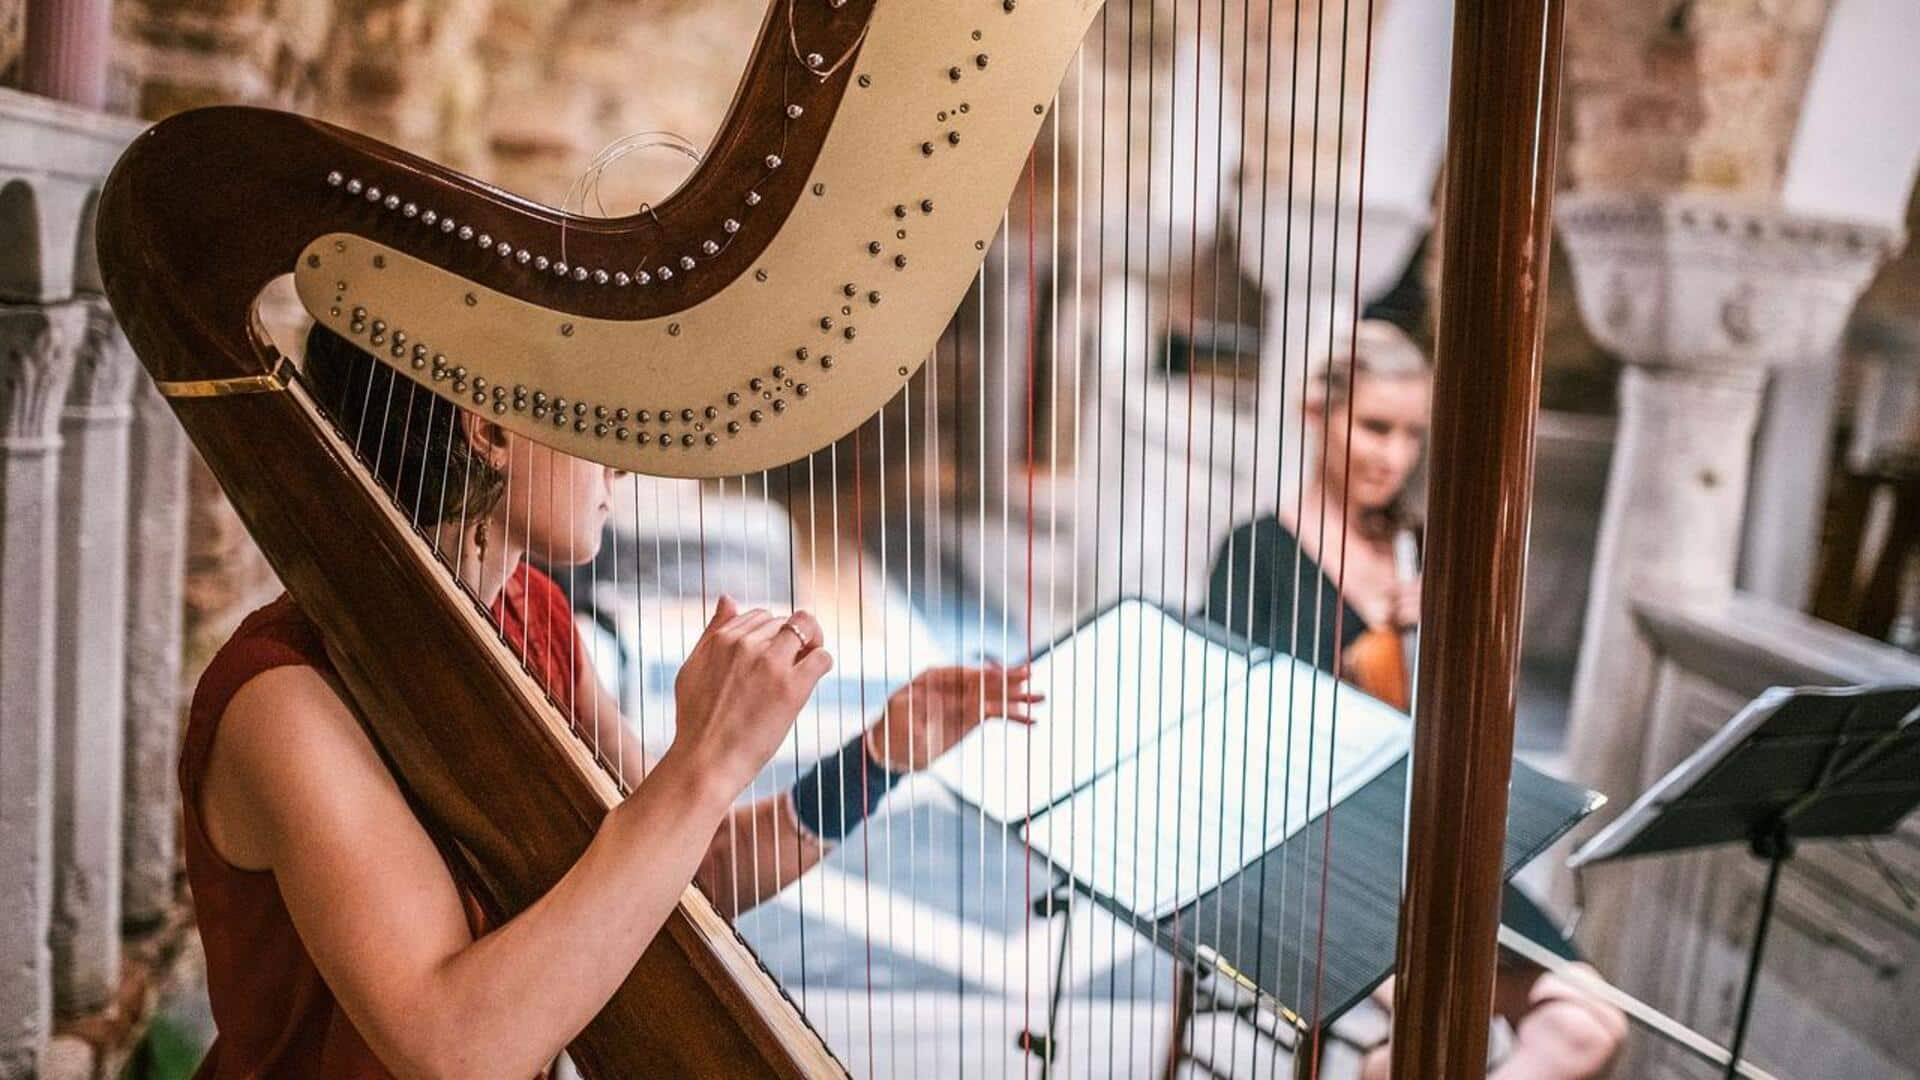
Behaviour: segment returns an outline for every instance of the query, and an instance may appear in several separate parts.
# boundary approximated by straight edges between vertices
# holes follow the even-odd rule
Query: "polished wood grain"
[[[1442,253],[1431,444],[1430,515],[1422,598],[1405,889],[1400,926],[1392,1059],[1393,1075],[1434,1080],[1484,1076],[1494,972],[1520,636],[1554,177],[1562,28],[1562,0],[1488,0],[1456,6],[1450,127],[1442,202]]]

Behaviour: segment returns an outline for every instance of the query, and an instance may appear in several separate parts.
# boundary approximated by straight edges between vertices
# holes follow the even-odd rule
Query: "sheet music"
[[[1034,660],[1030,685],[1049,699],[1034,708],[1032,728],[997,722],[982,726],[933,764],[932,773],[961,797],[1000,821],[1019,821],[1083,785],[1198,708],[1208,696],[1218,696],[1225,684],[1243,678],[1250,662],[1246,656],[1202,636],[1151,603],[1130,599],[1121,601]]]
[[[1131,910],[1156,919],[1220,883],[1384,771],[1409,749],[1409,718],[1302,662],[1284,657],[1257,666],[1161,739],[1029,823],[1024,833],[1035,852]]]

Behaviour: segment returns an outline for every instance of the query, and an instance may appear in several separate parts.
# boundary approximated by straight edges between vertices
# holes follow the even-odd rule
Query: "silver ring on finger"
[[[812,643],[807,634],[789,620],[781,625],[780,630],[792,632],[799,640],[802,648],[810,647]]]

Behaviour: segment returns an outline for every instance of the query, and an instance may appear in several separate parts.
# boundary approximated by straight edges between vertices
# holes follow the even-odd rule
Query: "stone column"
[[[186,507],[188,502],[186,435],[149,379],[136,378],[129,460],[125,706],[126,738],[122,922],[142,930],[158,921],[172,904],[174,886],[178,798],[174,770],[179,724]]]
[[[129,401],[137,365],[103,298],[78,301],[86,324],[60,425],[63,442],[58,537],[54,827],[55,897],[50,939],[56,962],[55,1006],[63,1013],[76,1013],[104,1006],[115,988],[119,969],[124,737],[124,657]]]
[[[1817,557],[1833,448],[1839,372],[1835,356],[1824,356],[1773,372],[1759,422],[1738,579],[1739,588],[1791,609],[1803,609],[1808,601]]]
[[[20,89],[96,111],[105,106],[109,52],[112,41],[112,0],[35,0],[27,5],[27,26],[20,78]]]
[[[1612,460],[1571,707],[1567,767],[1577,779],[1609,796],[1613,813],[1625,807],[1668,762],[1647,761],[1646,727],[1654,658],[1635,625],[1634,602],[1641,596],[1724,596],[1734,589],[1757,421],[1771,373],[1829,361],[1853,305],[1895,242],[1890,231],[1705,198],[1674,195],[1569,194],[1559,200],[1559,227],[1572,266],[1582,316],[1597,340],[1625,360],[1616,448]],[[1581,934],[1603,957],[1610,929],[1605,904],[1595,903]]]
[[[0,730],[0,973],[0,1076],[34,1076],[51,1020],[51,961],[47,941],[54,877],[52,861],[55,571],[59,431],[56,420],[67,393],[75,342],[85,313],[75,306],[45,307],[0,305],[0,583]]]

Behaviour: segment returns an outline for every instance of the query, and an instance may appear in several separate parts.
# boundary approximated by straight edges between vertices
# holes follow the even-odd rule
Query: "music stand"
[[[1080,897],[1103,909],[1173,958],[1177,977],[1175,1030],[1164,1075],[1172,1074],[1186,1017],[1179,1014],[1199,971],[1212,971],[1252,995],[1252,1007],[1279,1017],[1296,1034],[1296,1076],[1312,1076],[1315,1040],[1384,981],[1394,967],[1405,836],[1404,824],[1409,763],[1404,757],[1328,810],[1330,823],[1319,818],[1214,887],[1158,918],[1140,914],[1075,877],[1070,866],[1054,865],[1064,883],[1034,900],[1034,912],[1041,917],[1072,916]],[[1502,874],[1508,880],[1602,803],[1600,796],[1554,779],[1516,760],[1512,777]],[[1023,1030],[1017,1044],[1041,1058],[1046,1076],[1053,1049],[1052,1035]],[[1049,1033],[1058,1029],[1064,949],[1055,955],[1055,977],[1045,1016]]]
[[[1800,840],[1885,835],[1920,804],[1920,687],[1776,688],[1764,692],[1569,859],[1570,868],[1629,857],[1742,842],[1768,866],[1725,1076],[1736,1076],[1748,1030],[1760,966],[1782,870]]]

